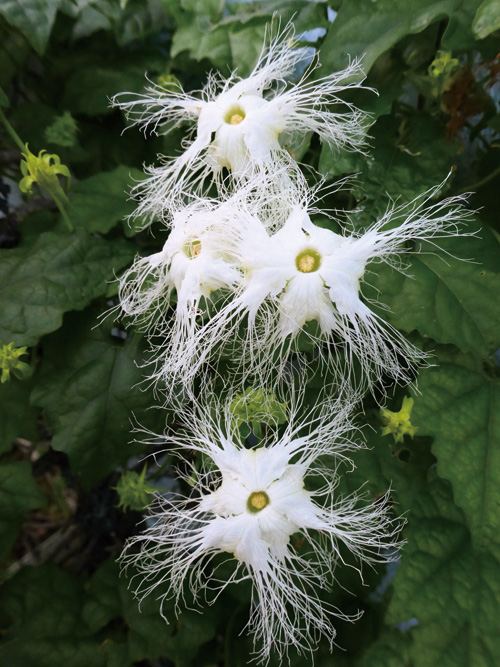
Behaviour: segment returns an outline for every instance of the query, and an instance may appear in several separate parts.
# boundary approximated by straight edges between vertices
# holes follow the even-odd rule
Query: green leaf
[[[214,22],[218,21],[222,17],[222,13],[224,9],[225,0],[206,0],[202,3],[198,0],[180,0],[180,4],[183,10],[192,13],[205,16]]]
[[[47,232],[41,234],[31,242],[10,250],[0,250],[0,308],[2,315],[0,326],[0,340],[12,341],[17,345],[33,345],[45,334],[55,330],[61,325],[63,313],[70,310],[81,309],[96,297],[105,293],[108,287],[105,281],[113,278],[113,272],[119,269],[133,257],[133,250],[127,242],[119,241],[110,242],[79,232],[71,234],[61,234]]]
[[[14,462],[10,463],[1,463],[0,468],[0,562],[7,556],[15,540],[26,511],[43,506],[46,501],[46,497],[38,486],[32,475],[30,463],[25,462]]]
[[[36,421],[39,410],[29,405],[29,398],[32,387],[32,380],[28,381],[20,381],[16,379],[12,379],[9,383],[0,384],[0,454],[11,450],[13,439],[21,437],[31,440],[36,439]]]
[[[425,337],[433,338],[438,343],[455,345],[463,351],[472,353],[478,357],[484,357],[494,352],[500,344],[500,308],[497,297],[500,289],[500,245],[492,232],[485,226],[479,233],[481,238],[469,237],[445,239],[436,243],[443,251],[424,248],[424,253],[412,256],[407,277],[385,265],[379,265],[374,268],[377,276],[370,276],[369,282],[378,290],[377,294],[368,288],[363,290],[368,297],[372,296],[389,306],[390,311],[382,314],[397,328],[409,332],[416,329]],[[475,261],[463,261],[471,258]]]
[[[400,629],[385,627],[376,639],[362,655],[360,659],[352,664],[355,667],[416,667],[416,665],[408,655],[408,651],[411,640],[409,633],[404,633],[399,630]]]
[[[75,114],[86,114],[91,116],[95,115],[112,113],[112,108],[110,104],[110,97],[123,91],[138,92],[145,87],[144,68],[141,62],[130,62],[125,56],[122,65],[111,63],[107,65],[100,62],[93,62],[89,59],[85,64],[85,68],[81,67],[71,75],[65,85],[63,101],[64,106]]]
[[[498,560],[487,553],[476,553],[471,546],[468,530],[464,525],[460,510],[453,504],[448,484],[437,478],[414,504],[409,518],[408,541],[403,553],[402,563],[393,584],[393,593],[386,621],[391,624],[400,624],[414,618],[419,624],[410,631],[412,643],[408,646],[412,665],[425,667],[488,667],[495,664],[500,650],[500,637],[498,631],[498,619],[500,612],[500,566]]]
[[[228,29],[210,30],[203,22],[200,26],[201,19],[193,17],[193,21],[177,30],[174,34],[172,41],[171,54],[174,57],[183,51],[187,49],[191,58],[199,61],[205,58],[210,59],[212,63],[221,69],[226,69],[233,66],[229,34]]]
[[[76,11],[75,15],[76,20],[73,27],[72,36],[75,41],[87,37],[100,30],[108,30],[112,28],[112,23],[105,13],[106,4],[100,2],[96,8],[96,4],[92,5],[83,6],[76,17]]]
[[[61,4],[62,0],[21,0],[3,0],[0,4],[0,13],[5,19],[9,23],[21,31],[36,51],[42,56],[48,43],[58,8]]]
[[[472,30],[479,39],[483,39],[500,28],[500,0],[484,0],[477,10],[472,25]]]
[[[87,586],[88,600],[83,610],[83,620],[93,632],[108,624],[113,618],[122,617],[125,621],[128,640],[127,648],[130,662],[145,660],[155,660],[161,656],[175,663],[176,667],[182,667],[198,663],[194,661],[202,645],[212,639],[215,633],[216,615],[208,613],[200,614],[190,610],[183,611],[176,620],[173,600],[164,604],[164,611],[171,622],[167,624],[159,612],[159,603],[154,594],[144,599],[140,607],[129,588],[128,576],[119,574],[119,569],[116,563],[108,562],[97,571]]]
[[[144,175],[141,171],[124,166],[120,166],[112,171],[100,173],[76,184],[73,190],[69,212],[70,217],[77,227],[81,227],[89,232],[107,233],[120,221],[124,219],[134,211],[136,204],[130,200],[129,191],[132,185],[143,179]]]
[[[342,4],[322,46],[321,53],[322,73],[343,69],[351,58],[360,56],[366,73],[381,54],[387,51],[406,35],[420,32],[432,23],[441,19],[453,17],[462,7],[464,0],[407,0],[403,12],[399,0],[351,0]]]
[[[135,342],[111,335],[112,323],[109,319],[97,327],[99,312],[91,311],[69,315],[61,329],[46,339],[39,377],[32,396],[33,403],[45,408],[49,423],[54,433],[52,448],[68,453],[73,474],[78,475],[84,487],[88,489],[105,477],[117,466],[126,462],[128,458],[143,451],[143,445],[130,444],[132,422],[161,433],[165,424],[165,411],[152,408],[156,403],[152,390],[139,385],[145,374],[138,366],[141,362],[141,351]]]
[[[416,497],[426,488],[428,473],[435,460],[430,451],[430,439],[420,437],[412,438],[405,436],[403,443],[395,443],[393,439],[382,436],[383,422],[380,416],[380,409],[368,411],[366,416],[369,426],[363,429],[367,449],[356,450],[350,457],[354,463],[354,470],[342,474],[339,483],[339,493],[349,494],[363,488],[372,499],[381,496],[391,489],[391,496],[394,500],[394,509],[399,516],[411,510]],[[386,408],[393,410],[401,405],[401,398],[398,396],[387,403]]]
[[[371,130],[373,149],[365,167],[359,166],[363,171],[363,185],[357,191],[363,202],[366,214],[375,218],[383,214],[386,210],[391,198],[398,199],[400,203],[410,201],[430,188],[442,182],[447,176],[459,150],[458,145],[447,141],[438,122],[423,111],[409,117],[381,116]]]
[[[11,667],[26,667],[32,665],[38,667],[53,667],[59,663],[73,667],[106,667],[105,654],[101,647],[101,639],[91,637],[81,618],[84,591],[82,581],[50,563],[45,565],[31,568],[26,568],[3,586],[2,597],[3,611],[13,620],[10,628],[3,632],[3,639],[0,645],[0,662]]]
[[[500,489],[498,483],[500,476],[500,380],[488,376],[470,358],[457,354],[442,355],[437,360],[439,365],[421,372],[419,376],[419,395],[415,396],[413,419],[421,435],[429,435],[434,438],[432,450],[437,458],[437,469],[440,476],[450,481],[454,491],[455,502],[464,512],[474,548],[483,551],[492,551],[500,560]]]

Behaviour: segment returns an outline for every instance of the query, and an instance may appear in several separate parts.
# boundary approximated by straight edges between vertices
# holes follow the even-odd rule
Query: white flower
[[[151,127],[153,131],[167,132],[184,121],[192,123],[192,139],[185,142],[185,151],[176,158],[165,158],[163,166],[148,168],[149,178],[136,186],[134,194],[141,200],[136,215],[150,219],[170,212],[190,193],[202,194],[214,180],[221,184],[222,168],[227,168],[237,184],[256,173],[263,175],[285,165],[299,178],[296,165],[280,139],[280,135],[289,138],[309,132],[316,132],[330,146],[361,147],[365,137],[366,115],[351,104],[340,100],[338,93],[360,84],[351,80],[363,78],[359,62],[354,61],[343,71],[312,81],[306,79],[318,65],[315,59],[295,85],[286,85],[298,64],[309,57],[309,48],[295,48],[293,44],[294,28],[290,25],[264,48],[251,74],[243,80],[234,71],[225,81],[221,76],[211,75],[205,87],[196,96],[185,93],[180,86],[167,88],[151,85],[146,95],[132,96],[126,93],[115,97],[113,103],[125,111],[129,119],[144,128]],[[346,111],[334,112],[327,107],[341,103]]]
[[[189,353],[196,354],[195,349],[186,347],[206,313],[212,293],[221,289],[230,291],[242,280],[234,255],[234,235],[236,224],[232,206],[218,206],[207,202],[181,210],[175,215],[169,235],[161,251],[146,257],[138,258],[120,280],[119,291],[120,307],[123,313],[134,318],[148,333],[150,337],[159,336],[163,353],[174,359],[182,352],[185,365],[189,365]],[[173,304],[173,291],[176,298]]]
[[[254,635],[259,661],[266,661],[272,649],[283,655],[291,645],[300,652],[313,650],[322,633],[332,643],[336,633],[331,621],[334,615],[352,621],[360,615],[348,617],[334,606],[320,602],[315,589],[329,588],[333,567],[342,559],[339,548],[342,543],[358,560],[370,563],[395,560],[398,543],[395,536],[401,525],[389,517],[389,504],[387,495],[360,508],[357,496],[334,497],[338,478],[335,471],[345,452],[355,446],[343,435],[350,426],[348,419],[349,404],[338,402],[325,407],[319,417],[302,426],[289,424],[281,438],[275,434],[267,445],[248,450],[238,442],[239,434],[231,423],[228,409],[217,406],[215,410],[224,415],[220,423],[215,422],[210,405],[184,417],[189,429],[188,437],[174,436],[166,441],[196,454],[204,464],[191,496],[166,499],[159,496],[148,520],[149,526],[144,533],[129,540],[122,558],[123,564],[138,567],[139,586],[136,593],[141,598],[160,586],[159,599],[174,598],[178,603],[183,597],[183,584],[187,581],[195,599],[200,592],[223,589],[230,583],[250,579],[253,589],[248,629]],[[226,559],[235,566],[228,579],[221,581],[215,564],[211,577],[208,563],[212,557],[222,552],[232,554]],[[324,456],[333,456],[333,471],[326,468]],[[312,491],[307,488],[309,479],[320,479]],[[302,428],[311,429],[307,435],[299,435]],[[297,546],[307,541],[307,550]]]
[[[408,241],[426,241],[431,245],[427,252],[436,250],[436,240],[458,234],[460,223],[471,215],[462,205],[465,196],[454,197],[431,204],[441,185],[423,194],[407,205],[393,206],[375,223],[362,233],[339,233],[315,225],[310,219],[307,205],[300,199],[284,225],[275,234],[270,234],[256,215],[248,215],[239,240],[239,263],[244,275],[236,297],[211,318],[197,333],[200,360],[207,358],[214,341],[231,341],[241,324],[245,322],[246,339],[242,343],[240,369],[244,376],[254,373],[266,380],[272,367],[282,373],[289,353],[307,321],[316,321],[318,326],[317,342],[329,342],[328,350],[322,352],[323,360],[340,376],[351,372],[355,358],[362,369],[362,383],[371,384],[385,375],[397,381],[407,383],[413,379],[413,365],[427,356],[387,322],[373,311],[362,295],[363,282],[374,277],[377,262],[385,262],[404,272],[401,254],[421,252],[421,244],[408,245]],[[297,195],[290,190],[282,195],[283,199],[293,199]]]

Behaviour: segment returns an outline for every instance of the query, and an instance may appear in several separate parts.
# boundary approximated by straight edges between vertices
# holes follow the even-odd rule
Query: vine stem
[[[495,178],[500,175],[500,166],[499,166],[482,179],[479,180],[467,187],[459,190],[453,193],[454,196],[466,193],[467,192],[476,192],[480,188],[487,184],[487,183]]]
[[[0,108],[0,120],[11,137],[19,148],[22,153],[25,154],[26,150],[25,146],[16,132],[10,123],[7,119],[2,110]]]

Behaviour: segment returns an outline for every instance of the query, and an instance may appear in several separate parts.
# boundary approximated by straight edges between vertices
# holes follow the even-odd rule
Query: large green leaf
[[[349,153],[330,148],[325,144],[322,149],[319,167],[321,173],[330,177],[358,171],[363,172],[363,178],[355,183],[355,192],[364,205],[365,215],[373,219],[384,213],[389,203],[389,197],[409,202],[418,195],[443,181],[448,174],[459,149],[457,145],[446,140],[438,122],[426,113],[417,113],[408,117],[389,115],[381,116],[370,130],[370,153],[367,158],[358,153]]]
[[[86,114],[91,116],[99,114],[108,114],[112,112],[110,98],[114,95],[125,91],[138,92],[144,88],[145,84],[143,61],[139,58],[134,61],[124,56],[121,63],[114,62],[106,63],[89,59],[84,68],[80,67],[74,73],[70,74],[65,86],[63,102],[65,107],[75,114]]]
[[[137,342],[125,341],[111,334],[112,323],[108,320],[97,327],[99,312],[92,311],[72,314],[65,319],[63,327],[45,341],[44,356],[39,375],[32,397],[34,403],[45,408],[54,436],[51,446],[68,454],[73,473],[77,475],[85,487],[89,488],[109,474],[117,465],[125,463],[129,457],[143,451],[143,446],[130,444],[132,422],[162,432],[165,425],[165,412],[152,407],[157,403],[152,390],[139,385],[145,374],[138,366],[142,355]]]
[[[184,667],[192,664],[202,645],[212,639],[215,633],[216,619],[213,613],[200,614],[190,610],[183,611],[176,621],[173,601],[168,602],[163,609],[170,621],[168,625],[159,612],[159,603],[153,594],[143,601],[140,608],[128,586],[127,576],[120,576],[118,566],[114,563],[108,562],[99,569],[88,584],[88,599],[83,611],[83,620],[95,632],[105,626],[114,618],[120,617],[125,621],[128,641],[127,652],[130,663],[145,659],[154,660],[161,656],[175,663],[176,667]],[[119,644],[114,644],[113,652],[121,651]]]
[[[438,122],[426,113],[416,113],[408,117],[389,115],[380,117],[375,125],[370,129],[372,148],[370,157],[363,169],[363,185],[357,190],[368,215],[376,217],[384,213],[391,198],[404,202],[409,202],[430,188],[440,184],[447,176],[460,148],[457,144],[449,141],[443,136],[443,129]]]
[[[115,170],[98,174],[76,184],[73,190],[71,201],[70,216],[74,223],[89,232],[107,233],[118,222],[132,213],[136,205],[130,198],[128,193],[132,185],[144,177],[143,173],[136,169],[132,169],[125,166],[119,166]]]
[[[38,667],[54,667],[57,663],[73,667],[106,667],[105,653],[102,649],[99,638],[94,638],[81,620],[81,610],[84,598],[83,583],[77,578],[51,564],[47,564],[39,567],[26,568],[4,585],[2,593],[2,610],[11,620],[11,626],[2,628],[3,639],[0,643],[0,662],[11,667],[25,667],[32,665]]]
[[[496,30],[500,29],[500,0],[484,0],[479,7],[475,16],[472,26],[473,31],[478,38],[484,38]]]
[[[279,16],[282,28],[292,19],[298,35],[302,32],[326,25],[324,8],[321,3],[312,3],[302,0],[274,0],[263,5],[254,5],[250,14],[244,4],[228,4],[221,19],[216,21],[217,15],[220,11],[220,3],[210,4],[191,2],[185,4],[193,12],[182,17],[178,30],[174,33],[171,54],[174,56],[186,50],[195,61],[207,58],[227,76],[229,68],[237,68],[239,76],[248,76],[256,62],[264,44],[266,28],[275,13]],[[275,19],[274,30],[278,31],[278,21]]]
[[[194,60],[201,60],[204,58],[208,58],[217,66],[221,68],[225,65],[232,66],[232,58],[228,30],[208,30],[206,25],[203,27],[199,25],[202,19],[193,17],[191,22],[177,30],[173,38],[171,52],[172,56],[176,56],[186,49]]]
[[[16,537],[26,511],[45,505],[46,498],[32,476],[31,465],[26,462],[13,462],[11,463],[1,463],[0,468],[0,562],[4,559],[8,554]]]
[[[322,49],[322,71],[332,71],[344,68],[350,58],[363,56],[364,71],[368,72],[378,57],[407,35],[420,32],[432,23],[441,19],[454,18],[462,11],[462,7],[467,5],[467,0],[407,0],[403,9],[399,0],[351,0],[342,4],[324,42]]]
[[[404,549],[402,563],[393,584],[394,589],[386,620],[391,624],[401,624],[413,619],[417,624],[410,632],[413,640],[409,647],[411,664],[418,667],[490,667],[496,663],[500,648],[500,636],[498,632],[498,619],[500,612],[500,563],[487,552],[478,553],[473,550],[468,532],[459,509],[452,502],[448,483],[437,478],[416,501],[409,516],[408,543]]]
[[[463,351],[482,357],[492,354],[500,344],[500,306],[497,298],[500,288],[500,245],[492,232],[485,226],[479,233],[481,238],[471,237],[453,238],[436,242],[442,251],[436,250],[431,247],[424,249],[430,254],[422,253],[412,256],[407,277],[384,265],[374,266],[374,273],[368,279],[378,292],[365,289],[367,296],[372,296],[390,307],[390,312],[383,314],[394,326],[407,332],[417,330],[424,336],[443,344],[454,344]]]
[[[400,630],[396,628],[384,627],[376,639],[362,655],[359,660],[351,664],[355,667],[416,667],[412,659],[408,654],[411,641],[410,633],[404,633]]]
[[[13,26],[19,29],[25,36],[33,47],[39,54],[43,54],[46,48],[48,42],[58,8],[61,4],[62,0],[21,0],[3,0],[0,4],[0,14]]]
[[[81,309],[96,297],[105,293],[108,287],[106,281],[113,277],[113,272],[124,266],[133,257],[133,247],[121,240],[110,242],[78,231],[72,234],[42,233],[31,242],[10,250],[0,250],[0,310],[2,314],[0,326],[0,341],[14,342],[16,346],[36,344],[41,336],[58,328],[62,321],[63,313],[70,310]]]
[[[438,365],[421,373],[419,377],[419,395],[415,397],[414,422],[419,428],[419,434],[433,436],[432,450],[436,457],[439,474],[451,482],[456,504],[463,509],[472,538],[472,544],[476,549],[492,551],[500,558],[500,457],[500,381],[485,374],[479,364],[461,354],[442,354],[437,357]]]

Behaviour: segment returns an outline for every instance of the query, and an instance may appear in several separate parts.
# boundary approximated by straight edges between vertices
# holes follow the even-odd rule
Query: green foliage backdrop
[[[0,5],[0,111],[36,156],[42,149],[58,154],[73,176],[68,190],[71,231],[51,199],[39,189],[31,198],[19,196],[21,150],[4,125],[0,125],[0,345],[30,346],[23,360],[33,367],[32,377],[14,377],[0,385],[0,662],[11,667],[50,667],[59,662],[71,667],[236,667],[247,663],[252,645],[243,632],[250,600],[248,590],[230,589],[200,613],[185,610],[176,621],[172,605],[166,609],[169,625],[160,617],[154,595],[139,608],[115,562],[125,538],[136,531],[141,512],[119,508],[115,488],[123,468],[143,469],[139,457],[155,451],[154,446],[131,442],[134,423],[161,433],[167,413],[157,410],[153,388],[141,382],[146,351],[142,335],[100,316],[115,304],[116,277],[138,253],[161,248],[162,236],[137,232],[126,219],[135,206],[126,193],[158,153],[172,154],[180,148],[181,132],[149,137],[126,127],[121,114],[109,106],[109,97],[121,91],[142,91],[145,77],[175,76],[187,90],[199,88],[211,68],[248,74],[261,50],[265,25],[276,11],[284,23],[293,17],[298,36],[317,28],[310,44],[320,51],[319,77],[345,66],[350,58],[362,56],[368,84],[379,92],[352,91],[350,101],[373,114],[367,155],[334,151],[307,136],[296,150],[330,181],[355,173],[350,187],[327,202],[339,208],[360,210],[358,220],[368,223],[384,212],[390,198],[406,203],[453,172],[447,194],[474,191],[469,203],[478,213],[470,228],[477,236],[451,239],[441,244],[448,254],[413,256],[407,277],[382,264],[369,282],[391,309],[382,316],[433,354],[433,366],[420,372],[411,416],[417,435],[398,444],[380,434],[382,424],[375,401],[367,397],[363,418],[369,449],[355,453],[356,470],[341,481],[347,492],[365,483],[372,494],[382,494],[391,485],[395,512],[406,515],[405,545],[398,571],[366,571],[364,587],[344,567],[328,599],[346,612],[364,609],[364,617],[354,625],[340,622],[333,656],[322,643],[314,659],[317,667],[493,667],[500,656],[500,330],[500,258],[498,196],[500,185],[500,1],[492,0],[334,0],[330,3],[287,0],[238,3],[221,0],[3,0]],[[400,387],[388,399],[387,409],[398,411],[409,390]],[[156,473],[161,486],[171,463],[167,458]],[[312,663],[291,653],[293,667]]]

